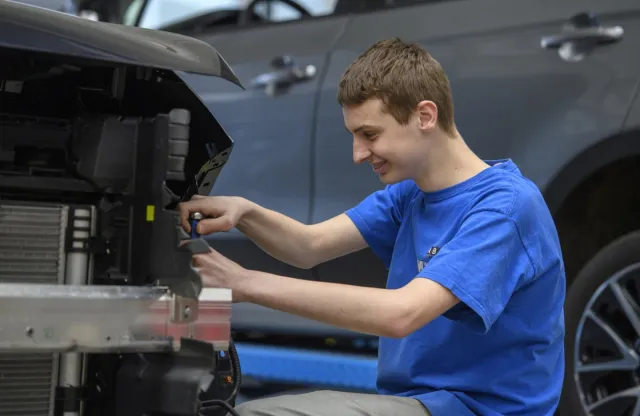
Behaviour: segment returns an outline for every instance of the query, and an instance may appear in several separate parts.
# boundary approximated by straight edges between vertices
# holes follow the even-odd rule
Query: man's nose
[[[359,164],[363,163],[365,161],[370,157],[371,153],[366,147],[361,144],[356,140],[354,140],[353,147],[353,157],[354,163]]]

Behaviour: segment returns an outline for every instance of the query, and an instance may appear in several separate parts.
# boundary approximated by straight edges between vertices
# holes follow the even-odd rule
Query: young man
[[[241,415],[305,416],[412,415],[454,416],[481,415],[552,416],[560,398],[564,365],[563,351],[565,278],[559,242],[553,220],[537,187],[522,175],[512,160],[482,161],[467,146],[455,127],[449,82],[439,63],[420,47],[393,38],[374,45],[352,63],[340,80],[338,98],[347,128],[353,135],[353,155],[355,163],[370,163],[386,187],[364,199],[358,206],[323,223],[307,225],[237,197],[211,197],[194,199],[180,206],[185,228],[189,212],[198,211],[213,218],[200,222],[198,231],[205,234],[238,228],[269,254],[291,265],[307,268],[370,246],[389,268],[386,290],[295,279],[248,270],[215,252],[193,258],[210,286],[232,288],[235,301],[254,303],[350,329],[380,336],[377,386],[380,394],[370,395],[323,391],[258,400],[237,407]]]

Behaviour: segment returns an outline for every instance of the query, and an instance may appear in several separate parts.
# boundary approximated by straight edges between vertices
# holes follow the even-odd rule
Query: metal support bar
[[[231,291],[227,289],[204,289],[198,301],[185,305],[184,299],[174,297],[165,287],[90,286],[78,285],[30,284],[8,284],[0,284],[0,352],[81,352],[88,353],[111,352],[155,352],[180,350],[180,338],[191,338],[212,343],[216,350],[227,350],[230,342]],[[195,318],[186,319],[175,314],[176,310],[186,311]]]
[[[65,280],[65,285],[88,285],[93,278],[92,255],[86,248],[88,242],[95,232],[95,207],[65,207],[62,212],[65,217],[62,222],[65,226],[63,235],[66,243]],[[73,389],[79,388],[83,382],[85,355],[77,352],[70,352],[65,354],[60,354],[59,359],[60,364],[58,385],[64,388]],[[62,410],[63,416],[79,416],[83,410],[83,401],[64,402]]]

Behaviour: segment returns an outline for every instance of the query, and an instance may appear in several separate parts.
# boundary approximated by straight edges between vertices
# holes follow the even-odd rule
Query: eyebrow
[[[371,125],[365,124],[363,124],[361,125],[355,129],[354,128],[353,134],[356,134],[361,131],[367,128],[373,129],[377,129],[377,127]],[[349,132],[351,133],[351,132],[345,125],[345,129]]]

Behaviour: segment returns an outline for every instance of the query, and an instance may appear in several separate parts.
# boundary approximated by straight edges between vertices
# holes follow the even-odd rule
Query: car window
[[[18,0],[17,2],[30,5],[53,10],[65,13],[72,14],[77,14],[77,8],[72,0]]]
[[[221,10],[237,9],[241,6],[237,0],[219,0],[215,1],[207,0],[148,0],[138,26],[146,28],[155,29],[172,24],[200,15]],[[133,9],[138,9],[138,3],[143,3],[145,0],[134,0],[126,13],[127,19],[126,24],[136,23],[134,18],[141,10],[130,11]]]
[[[131,0],[124,13],[122,23],[128,25],[138,25],[145,28],[156,29],[182,22],[188,19],[207,14],[229,10],[236,10],[243,9],[249,2],[244,0]],[[255,6],[255,13],[265,22],[278,22],[301,19],[302,15],[299,11],[282,1],[278,0],[263,0]],[[337,0],[295,0],[295,2],[307,10],[313,16],[321,16],[331,14],[335,7]]]
[[[269,1],[265,0],[256,6],[255,11],[266,20],[276,22],[281,21],[296,20],[303,17],[301,13],[286,3],[276,0]],[[296,0],[296,3],[303,7],[314,17],[322,16],[331,14],[335,8],[336,0]]]

